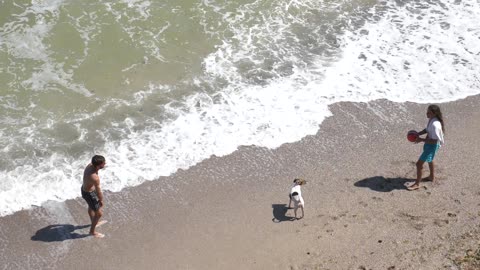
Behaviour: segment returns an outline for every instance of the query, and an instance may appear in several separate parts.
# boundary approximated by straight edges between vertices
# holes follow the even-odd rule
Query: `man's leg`
[[[97,224],[102,216],[103,214],[103,210],[101,207],[100,209],[94,212],[94,218],[93,216],[90,232],[90,234],[96,237],[103,237],[103,234],[102,234],[95,232],[95,227],[96,229]]]
[[[91,223],[93,223],[93,219],[95,215],[95,211],[89,207],[88,208],[88,214],[90,218]]]
[[[430,172],[429,180],[433,182],[431,183],[435,183],[435,179],[434,166],[434,162],[432,161],[433,162],[429,162],[428,164]]]

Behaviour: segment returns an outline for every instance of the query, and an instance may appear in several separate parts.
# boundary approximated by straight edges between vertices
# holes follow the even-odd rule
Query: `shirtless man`
[[[83,178],[83,183],[81,189],[82,198],[84,198],[88,205],[88,213],[90,217],[91,222],[90,235],[94,236],[98,238],[103,238],[104,235],[95,231],[96,226],[103,223],[98,223],[103,213],[103,196],[102,192],[100,188],[100,180],[98,175],[98,171],[104,168],[106,163],[104,157],[99,155],[94,155],[92,159],[91,163],[85,168]]]

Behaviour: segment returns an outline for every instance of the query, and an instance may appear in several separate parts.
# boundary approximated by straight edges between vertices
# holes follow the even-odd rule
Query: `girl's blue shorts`
[[[419,160],[421,160],[428,163],[432,162],[440,146],[439,144],[427,144],[425,143],[423,148],[423,152],[420,157]]]

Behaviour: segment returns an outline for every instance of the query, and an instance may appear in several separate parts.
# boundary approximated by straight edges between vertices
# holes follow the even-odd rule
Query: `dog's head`
[[[296,184],[300,185],[304,185],[308,182],[306,180],[299,178],[295,178],[293,182]]]

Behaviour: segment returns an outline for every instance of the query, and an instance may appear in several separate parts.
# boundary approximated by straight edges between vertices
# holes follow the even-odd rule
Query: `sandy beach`
[[[189,169],[115,193],[107,192],[104,219],[109,221],[97,230],[107,235],[102,240],[86,236],[89,221],[85,203],[81,198],[64,202],[52,202],[0,218],[0,269],[379,269],[465,269],[475,264],[474,254],[479,247],[480,215],[478,170],[480,145],[476,140],[480,130],[480,95],[462,100],[440,104],[445,120],[446,143],[436,155],[437,183],[425,182],[419,191],[407,191],[404,185],[415,178],[415,163],[422,150],[422,145],[407,142],[406,137],[407,130],[424,128],[427,122],[425,115],[427,104],[398,103],[382,100],[366,103],[340,103],[330,107],[334,115],[323,122],[317,134],[272,150],[253,146],[245,146],[227,157],[212,157]],[[308,184],[302,189],[306,204],[304,219],[292,221],[293,210],[287,210],[289,186],[295,177],[308,179]],[[425,177],[429,169],[425,166]]]

